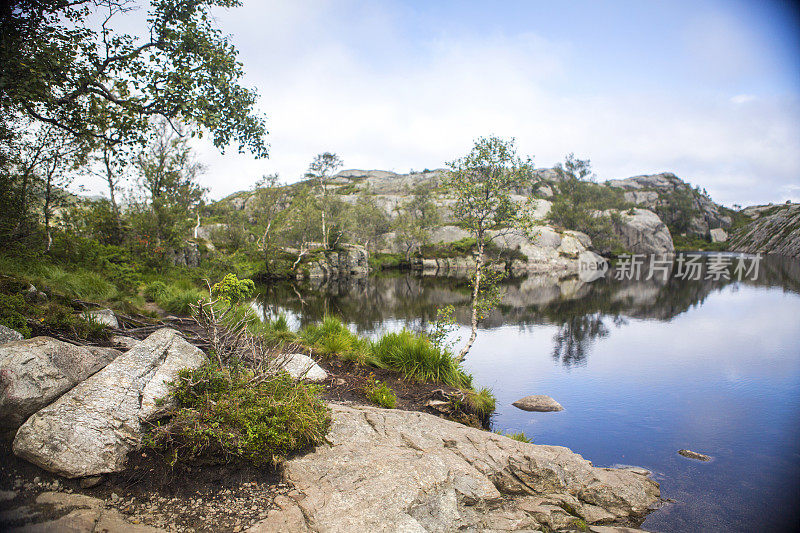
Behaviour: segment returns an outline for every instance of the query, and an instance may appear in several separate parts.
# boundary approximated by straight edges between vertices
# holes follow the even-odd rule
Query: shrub
[[[330,423],[330,415],[319,397],[319,387],[296,382],[285,372],[261,381],[251,382],[252,374],[246,371],[222,370],[213,363],[207,363],[198,369],[181,371],[171,393],[177,405],[172,411],[172,419],[166,424],[154,426],[145,440],[146,446],[168,455],[172,465],[178,462],[188,462],[203,457],[219,457],[244,460],[258,466],[278,463],[289,454],[322,442]]]
[[[15,330],[22,334],[26,338],[31,337],[31,331],[27,322],[26,316],[30,316],[32,310],[21,295],[14,295],[0,294],[0,324]]]
[[[168,292],[168,287],[163,281],[157,280],[146,284],[144,291],[144,295],[147,300],[151,301],[156,302],[160,300],[164,300]]]
[[[395,392],[384,383],[375,379],[374,375],[371,374],[368,378],[365,386],[364,391],[368,399],[374,403],[383,407],[392,409],[395,408],[397,399]]]
[[[461,370],[448,351],[442,349],[433,344],[427,337],[415,335],[404,328],[401,332],[387,334],[372,344],[371,349],[373,358],[384,366],[401,372],[407,377],[418,381],[440,383],[456,387],[462,387],[469,386],[471,379]]]

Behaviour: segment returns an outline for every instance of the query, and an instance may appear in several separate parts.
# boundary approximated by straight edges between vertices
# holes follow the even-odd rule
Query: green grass
[[[491,413],[495,411],[496,405],[496,399],[491,390],[485,387],[484,387],[467,395],[466,400],[467,402],[477,415],[482,419],[488,417]]]
[[[507,437],[520,442],[527,443],[532,443],[533,440],[527,437],[524,432],[505,433],[501,431],[497,431],[496,433]]]
[[[427,337],[415,335],[411,332],[405,329],[400,332],[387,334],[371,344],[372,357],[384,367],[396,370],[404,374],[408,378],[423,382],[441,383],[455,387],[468,387],[471,383],[471,379],[455,362],[450,353],[435,346]]]
[[[188,463],[203,457],[238,459],[257,465],[276,464],[288,455],[322,442],[330,424],[330,415],[319,397],[320,387],[297,382],[285,373],[268,380],[254,384],[249,381],[252,376],[245,371],[222,370],[210,362],[196,370],[181,370],[171,393],[177,404],[168,423],[154,426],[145,440],[145,446],[165,455],[172,465],[179,462]]]
[[[310,325],[302,329],[298,335],[300,341],[307,346],[325,356],[338,356],[344,360],[351,361],[366,365],[379,366],[379,362],[371,356],[369,341],[354,334],[337,318],[328,316],[319,324]]]
[[[397,400],[394,390],[389,387],[384,383],[375,379],[373,375],[370,375],[365,386],[364,391],[368,399],[379,406],[391,409],[395,408]]]
[[[696,236],[690,235],[685,236],[673,234],[673,242],[676,251],[728,251],[728,242],[721,242],[713,243],[705,239]]]
[[[2,256],[0,260],[0,271],[13,275],[17,278],[33,284],[40,290],[50,290],[70,297],[88,301],[106,302],[116,298],[119,294],[117,287],[100,274],[80,267],[71,268],[67,269],[61,266],[51,263],[46,260],[32,261],[19,260],[12,257]]]

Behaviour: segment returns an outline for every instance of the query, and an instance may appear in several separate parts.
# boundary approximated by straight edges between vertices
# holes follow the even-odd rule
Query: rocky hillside
[[[452,212],[452,200],[440,188],[446,171],[439,169],[425,172],[401,174],[377,170],[343,170],[332,178],[328,191],[341,205],[355,206],[367,196],[385,214],[390,226],[403,216],[403,207],[421,187],[427,189],[438,213],[439,225],[430,234],[430,245],[435,249],[418,259],[417,266],[429,272],[444,274],[469,268],[472,264],[469,251],[464,251],[456,258],[447,247],[468,238],[469,234],[458,226]],[[512,201],[525,207],[538,224],[527,232],[512,231],[494,240],[506,257],[506,268],[511,274],[540,273],[574,274],[577,270],[577,256],[584,252],[608,253],[611,248],[599,244],[587,233],[557,224],[551,215],[551,210],[565,195],[559,174],[551,169],[540,169],[535,171],[529,181],[518,185],[512,192]],[[601,202],[590,211],[613,220],[606,231],[617,244],[614,249],[647,254],[669,253],[675,251],[669,227],[650,206],[636,207],[635,202],[624,202],[615,188],[599,184],[593,186],[615,200],[614,205],[606,205]],[[230,196],[212,206],[216,213],[235,212],[244,214],[239,220],[254,219],[258,207],[257,192],[244,191]],[[387,254],[402,254],[406,252],[395,231],[390,227],[370,244],[370,251]],[[341,262],[315,259],[317,265],[301,269],[306,277],[333,277],[325,273],[343,272]],[[214,245],[214,235],[225,233],[224,219],[217,216],[214,224],[206,223],[198,228],[196,236]],[[705,209],[713,215],[716,204],[708,204]],[[247,237],[250,242],[257,241],[260,236],[253,233]],[[298,189],[301,184],[287,186],[292,192]],[[709,215],[710,224],[721,223]],[[347,267],[347,272],[364,271]]]
[[[692,187],[672,173],[651,174],[622,179],[607,180],[605,185],[623,190],[625,200],[635,205],[655,211],[673,232],[692,235],[703,238],[712,238],[712,230],[721,228],[726,229],[730,228],[733,221],[732,211],[712,201],[706,193]]]
[[[732,235],[730,241],[730,250],[751,253],[775,254],[793,257],[800,257],[800,204],[796,203],[789,204],[758,206],[748,207],[741,212],[749,218],[750,222],[739,228]]]

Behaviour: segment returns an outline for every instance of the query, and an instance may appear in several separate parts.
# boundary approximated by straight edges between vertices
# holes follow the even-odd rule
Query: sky
[[[469,151],[475,138],[491,134],[516,138],[519,154],[532,156],[537,167],[551,167],[570,152],[590,160],[599,180],[670,171],[704,189],[725,206],[800,200],[800,14],[792,2],[723,0],[617,1],[459,1],[245,0],[240,8],[214,11],[219,25],[238,48],[245,72],[244,85],[255,88],[260,96],[258,108],[267,118],[270,158],[260,161],[229,148],[224,155],[204,141],[196,142],[199,158],[207,167],[201,179],[214,199],[251,187],[261,175],[277,172],[285,183],[299,180],[316,153],[334,151],[344,160],[344,168],[379,169],[400,172],[438,168]]]

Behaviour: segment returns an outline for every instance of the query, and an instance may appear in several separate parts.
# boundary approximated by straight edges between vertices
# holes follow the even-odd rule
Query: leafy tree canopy
[[[211,9],[217,7],[228,8],[240,5],[240,0],[151,0],[147,17],[148,32],[142,37],[115,29],[120,18],[139,7],[131,0],[8,0],[0,9],[0,126],[7,136],[15,117],[24,116],[53,125],[80,139],[119,143],[145,143],[150,118],[162,117],[172,122],[191,125],[193,135],[202,136],[205,131],[211,132],[214,144],[221,149],[231,144],[237,144],[239,151],[249,150],[259,157],[267,157],[265,119],[254,111],[257,93],[238,84],[243,74],[234,46],[213,24]]]

